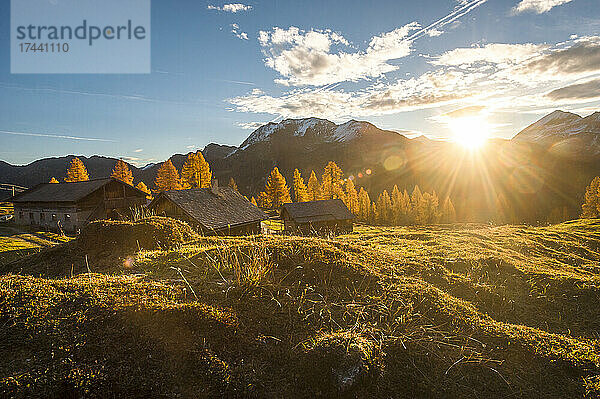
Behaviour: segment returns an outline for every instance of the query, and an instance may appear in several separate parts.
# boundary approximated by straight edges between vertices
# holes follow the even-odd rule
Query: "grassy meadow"
[[[136,222],[94,222],[75,240],[50,246],[27,256],[0,263],[0,357],[0,393],[12,397],[312,397],[411,398],[415,397],[592,398],[600,396],[600,219],[578,220],[546,227],[471,225],[445,225],[418,227],[358,226],[352,234],[329,238],[282,236],[200,237],[181,222],[156,217]],[[4,236],[1,245],[18,247],[22,235]]]

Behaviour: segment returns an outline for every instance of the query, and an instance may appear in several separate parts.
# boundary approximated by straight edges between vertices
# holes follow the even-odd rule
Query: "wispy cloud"
[[[480,47],[458,48],[433,58],[429,62],[439,68],[409,79],[379,80],[361,89],[350,91],[336,88],[337,84],[319,88],[300,88],[288,91],[278,96],[271,96],[257,89],[246,95],[230,99],[235,111],[255,113],[267,113],[284,117],[304,117],[313,116],[339,120],[349,117],[365,117],[447,106],[457,108],[472,107],[467,109],[472,112],[476,110],[472,105],[485,106],[486,112],[495,112],[502,109],[527,110],[589,102],[597,98],[598,84],[596,80],[600,74],[600,37],[578,37],[556,44],[511,44],[493,43]]]
[[[43,137],[61,139],[81,141],[107,142],[117,142],[114,140],[99,138],[82,137],[65,135],[60,135],[40,133],[24,132],[18,132],[12,131],[0,130],[0,134],[15,135],[20,136]]]
[[[600,98],[600,78],[582,83],[574,84],[553,90],[546,95],[553,100],[560,100],[591,101],[589,100]]]
[[[136,94],[118,94],[87,91],[78,90],[62,89],[50,87],[30,87],[8,84],[0,81],[0,88],[30,92],[54,94],[60,94],[77,95],[81,96],[107,98],[129,101],[164,104],[185,105],[198,105],[204,102],[197,102],[176,101],[157,98]],[[210,106],[209,102],[206,106]]]
[[[519,14],[525,12],[534,12],[538,14],[541,14],[549,11],[553,8],[557,6],[571,2],[573,0],[523,0],[513,8],[513,14]]]
[[[137,148],[139,149],[134,150],[134,152],[139,153],[143,151],[143,149],[141,148]]]
[[[350,44],[344,36],[329,29],[323,30],[314,29],[307,31],[292,26],[287,29],[276,27],[269,31],[259,31],[259,41],[266,57],[265,65],[279,73],[283,77],[275,80],[276,83],[291,86],[321,86],[348,81],[353,82],[379,77],[386,73],[398,70],[399,66],[389,61],[403,58],[411,54],[414,41],[424,36],[434,37],[442,34],[441,28],[452,23],[486,2],[488,0],[469,0],[461,3],[450,13],[424,27],[417,22],[412,22],[388,32],[371,37],[366,50],[346,51]]]
[[[254,130],[266,124],[265,122],[240,122],[236,123],[237,126],[243,129],[250,130]]]
[[[208,4],[207,9],[212,10],[222,11],[226,12],[235,13],[242,11],[249,11],[253,8],[251,5],[247,5],[239,3],[229,3],[231,4],[226,4],[222,6],[209,5]]]

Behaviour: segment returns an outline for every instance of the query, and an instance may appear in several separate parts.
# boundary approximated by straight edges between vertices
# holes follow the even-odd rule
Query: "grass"
[[[185,225],[159,218],[132,223],[102,222],[89,227],[94,233],[4,266],[0,282],[0,351],[5,361],[0,364],[0,389],[4,396],[35,397],[179,396],[184,397],[454,397],[591,398],[600,396],[600,220],[580,220],[547,227],[470,225],[411,227],[359,226],[354,233],[333,238],[274,236],[230,237],[201,237],[190,232]]]
[[[70,241],[72,237],[63,236],[49,232],[43,232],[25,229],[16,226],[11,223],[0,224],[0,267],[5,264],[9,263],[22,258],[28,255],[39,252],[43,248],[47,248],[62,243]]]

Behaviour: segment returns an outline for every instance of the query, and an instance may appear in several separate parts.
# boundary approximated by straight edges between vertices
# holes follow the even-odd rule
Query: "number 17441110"
[[[57,53],[63,53],[69,51],[69,43],[19,43],[21,53],[34,52]]]

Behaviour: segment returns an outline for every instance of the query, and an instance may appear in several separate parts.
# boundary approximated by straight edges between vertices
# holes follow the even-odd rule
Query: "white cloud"
[[[411,53],[413,42],[423,36],[435,37],[444,33],[439,29],[452,23],[486,2],[487,0],[463,0],[448,14],[424,27],[415,21],[396,29],[372,37],[366,49],[350,52],[344,49],[350,44],[342,35],[330,30],[315,30],[305,31],[293,26],[287,29],[275,27],[270,31],[260,31],[258,40],[266,57],[265,64],[283,77],[274,81],[277,83],[289,86],[321,86],[343,82],[354,82],[379,77],[386,73],[396,71],[399,67],[388,62],[405,57]]]
[[[409,33],[419,28],[418,23],[411,23],[395,30],[373,37],[365,51],[350,52],[340,51],[332,51],[332,46],[349,46],[349,42],[340,34],[327,30],[319,30],[303,31],[296,27],[291,27],[287,29],[276,27],[269,31],[259,31],[259,40],[266,56],[265,64],[279,73],[285,78],[275,80],[280,84],[297,86],[312,85],[318,86],[347,81],[355,81],[380,76],[385,73],[399,68],[386,62],[407,56],[411,51],[411,41],[406,40]]]
[[[139,149],[135,149],[134,152],[139,153],[143,151],[143,149],[141,148],[137,148]]]
[[[340,90],[327,90],[310,88],[294,89],[278,97],[271,96],[259,91],[244,96],[240,96],[229,100],[234,106],[234,111],[256,113],[267,113],[279,115],[284,118],[321,117],[336,120],[342,120],[350,116],[368,116],[390,114],[418,109],[434,107],[459,101],[474,95],[471,89],[476,74],[466,74],[459,72],[442,70],[423,74],[419,77],[405,80],[399,80],[392,84],[377,83],[362,90],[351,92]]]
[[[430,61],[437,69],[409,79],[398,79],[394,81],[379,80],[361,89],[346,91],[335,86],[326,88],[297,88],[276,96],[269,95],[257,89],[247,95],[229,99],[235,112],[266,113],[285,117],[321,117],[339,121],[349,117],[365,117],[452,105],[457,109],[475,105],[486,107],[487,113],[499,110],[528,110],[572,104],[583,104],[595,100],[600,72],[600,37],[584,37],[554,45],[493,43],[480,47],[453,50],[434,58]],[[376,49],[378,45],[371,42],[370,46]],[[382,37],[382,44],[387,41]]]
[[[230,4],[226,4],[222,6],[209,5],[208,4],[207,9],[211,10],[215,10],[228,12],[235,13],[242,11],[249,11],[253,8],[252,6],[239,3],[232,3]]]
[[[242,40],[249,40],[248,35],[246,32],[241,31],[239,25],[235,23],[231,25],[232,29],[231,32],[238,38]]]
[[[254,130],[268,123],[269,122],[240,122],[236,123],[237,126],[243,129],[250,130]]]
[[[517,14],[529,11],[534,12],[538,14],[544,13],[550,11],[554,7],[571,2],[573,0],[522,0],[518,5],[513,8],[513,13]]]

